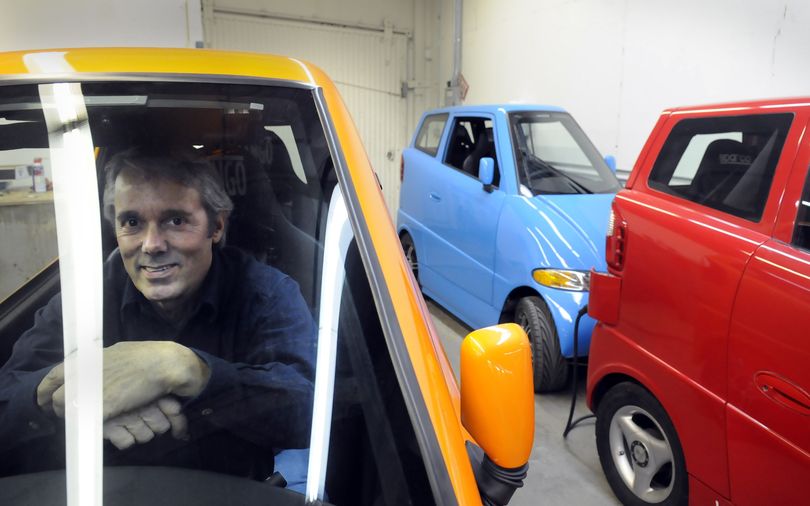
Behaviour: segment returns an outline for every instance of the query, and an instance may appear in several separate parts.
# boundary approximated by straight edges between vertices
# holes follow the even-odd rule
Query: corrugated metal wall
[[[282,19],[240,13],[236,14],[214,10],[208,17],[205,35],[207,46],[214,48],[275,53],[310,61],[323,69],[336,83],[361,135],[368,155],[382,185],[386,200],[393,217],[398,206],[399,188],[399,160],[402,148],[407,144],[411,132],[407,131],[407,100],[401,97],[401,83],[406,80],[408,36],[383,27],[378,30],[349,28],[296,20]]]

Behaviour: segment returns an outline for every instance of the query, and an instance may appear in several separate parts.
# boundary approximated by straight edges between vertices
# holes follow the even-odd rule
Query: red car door
[[[625,224],[626,260],[622,273],[621,318],[616,331],[633,337],[640,348],[665,364],[652,365],[647,383],[668,412],[682,442],[688,473],[722,495],[729,494],[726,437],[726,415],[728,334],[734,301],[743,273],[758,247],[770,238],[786,176],[790,171],[800,128],[791,128],[793,117],[786,113],[739,115],[700,112],[683,118],[673,116],[664,142],[645,181],[636,181],[632,189],[617,195],[614,207]],[[754,168],[749,179],[732,179],[726,172],[741,167],[748,173],[749,166]],[[722,188],[726,181],[742,182],[740,194]],[[747,192],[748,183],[756,184],[756,192]]]
[[[745,270],[733,310],[729,341],[727,427],[731,499],[737,505],[785,504],[807,504],[810,488],[810,182],[807,178],[808,148],[799,156],[787,188],[775,230],[775,237],[759,247]]]

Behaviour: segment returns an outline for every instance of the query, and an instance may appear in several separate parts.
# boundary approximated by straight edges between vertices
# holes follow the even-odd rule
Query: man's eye
[[[174,217],[169,220],[169,221],[172,225],[177,226],[183,225],[186,221],[181,217]]]
[[[137,219],[131,218],[122,221],[122,226],[130,228],[137,227],[139,223]]]

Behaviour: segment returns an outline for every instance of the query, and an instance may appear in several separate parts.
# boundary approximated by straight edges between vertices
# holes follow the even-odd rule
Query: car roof
[[[0,73],[6,77],[17,76],[21,78],[44,78],[78,74],[153,74],[244,77],[253,78],[267,78],[319,86],[331,81],[318,67],[297,59],[273,55],[200,49],[136,48],[74,48],[70,49],[37,50],[0,53]]]
[[[748,110],[750,111],[763,108],[783,107],[803,108],[810,107],[810,97],[793,97],[791,98],[781,98],[761,99],[733,102],[728,102],[676,107],[667,108],[663,113],[713,112],[714,111],[720,112],[732,110],[736,110],[743,111]]]
[[[500,111],[507,112],[537,111],[546,112],[568,112],[561,107],[550,105],[510,103],[504,103],[502,104],[493,104],[471,105],[454,106],[432,109],[425,112],[425,115],[441,113],[490,113],[494,114]]]

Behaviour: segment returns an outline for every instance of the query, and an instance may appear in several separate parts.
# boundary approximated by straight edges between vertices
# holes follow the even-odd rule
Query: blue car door
[[[423,281],[426,292],[470,325],[479,326],[481,317],[492,312],[493,269],[495,264],[495,241],[498,223],[505,196],[498,186],[501,170],[494,140],[494,120],[489,115],[453,116],[442,157],[443,170],[439,170],[429,193],[431,210],[426,213],[430,216],[428,227],[432,232],[434,244],[429,247],[430,264]],[[485,187],[478,178],[479,159],[489,156],[495,160],[495,174],[492,187]]]
[[[440,160],[439,150],[441,141],[445,135],[445,127],[449,117],[448,113],[428,114],[423,120],[412,146],[403,152],[403,169],[399,208],[397,212],[398,226],[405,227],[413,238],[418,256],[420,282],[424,283],[423,277],[430,277],[428,271],[431,265],[432,253],[437,247],[434,229],[436,214],[442,212],[442,206],[436,192],[442,185],[438,183],[446,170]]]

